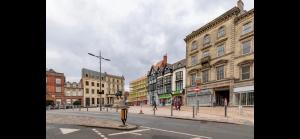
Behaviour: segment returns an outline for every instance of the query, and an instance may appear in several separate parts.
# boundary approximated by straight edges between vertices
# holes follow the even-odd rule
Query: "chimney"
[[[168,54],[164,55],[163,60],[163,65],[165,66],[167,63],[167,55]]]
[[[244,11],[244,2],[243,4],[242,0],[238,0],[237,5],[237,6],[240,10],[241,12]]]

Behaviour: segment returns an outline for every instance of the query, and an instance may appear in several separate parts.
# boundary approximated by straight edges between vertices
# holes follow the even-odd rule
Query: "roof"
[[[194,30],[191,34],[187,35],[185,39],[184,38],[185,42],[186,42],[197,35],[200,34],[211,27],[220,22],[223,21],[223,20],[228,18],[235,14],[237,14],[241,11],[240,10],[239,8],[235,6],[236,7],[234,7],[227,11],[223,14],[211,21],[195,31]]]
[[[49,69],[49,71],[46,67],[46,75],[49,74],[56,74],[54,75],[64,76],[64,73],[60,73],[53,70],[54,69]]]
[[[181,59],[183,60],[178,61],[173,64],[172,63],[173,69],[174,70],[187,66],[186,65],[186,59]],[[180,65],[179,66],[179,64],[180,64]]]
[[[82,77],[85,77],[86,74],[88,74],[89,78],[99,79],[99,73],[101,73],[93,70],[92,70],[84,68],[82,68]],[[100,76],[104,77],[108,76],[111,77],[124,79],[124,76],[120,76],[109,74],[108,74],[105,72],[100,74],[102,75]]]

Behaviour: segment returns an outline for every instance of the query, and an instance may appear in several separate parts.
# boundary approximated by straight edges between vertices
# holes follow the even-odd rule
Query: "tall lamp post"
[[[103,58],[101,55],[101,50],[99,53],[99,56],[93,55],[95,54],[87,53],[90,55],[95,57],[99,59],[100,67],[100,71],[99,75],[100,73],[99,77],[100,81],[99,87],[100,86],[99,94],[100,94],[99,102],[100,106],[99,104],[100,110],[101,111],[102,111],[102,107],[101,98],[102,90],[101,86],[102,88],[101,79],[102,81],[101,74],[101,61],[102,59],[108,61],[110,61],[110,59]]]

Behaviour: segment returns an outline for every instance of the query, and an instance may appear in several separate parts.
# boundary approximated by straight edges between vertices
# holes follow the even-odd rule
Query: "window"
[[[99,94],[99,89],[97,89],[97,94]]]
[[[182,78],[183,75],[183,72],[181,71],[177,72],[176,73],[176,80],[182,80],[183,76]]]
[[[56,92],[61,92],[61,87],[56,87]]]
[[[196,86],[196,73],[192,74],[191,75],[191,86]]]
[[[91,82],[91,85],[94,86],[94,82]]]
[[[241,74],[242,80],[243,80],[251,78],[250,77],[250,65],[248,64],[246,65],[242,65],[241,68],[241,73],[242,75]]]
[[[217,47],[217,56],[221,56],[224,55],[225,51],[224,44],[221,44],[221,45]]]
[[[221,66],[216,68],[217,72],[217,80],[225,79],[224,78],[224,66]]]
[[[97,87],[99,87],[99,83],[97,83]]]
[[[104,87],[104,84],[102,84],[102,87]]]
[[[119,81],[120,80],[117,80],[117,84]]]
[[[91,90],[92,94],[94,94],[94,89]]]
[[[203,83],[209,82],[208,81],[208,70],[206,70],[202,72],[202,79]]]
[[[61,79],[57,78],[56,79],[56,84],[61,84]]]
[[[102,78],[101,76],[101,80],[104,80],[103,76]]]
[[[196,56],[192,56],[191,59],[191,61],[192,65],[198,64],[197,63],[197,57]]]
[[[89,94],[89,89],[84,90],[86,91],[86,94]]]
[[[183,88],[183,82],[181,81],[177,82],[176,83],[176,92],[178,90],[182,90]]]
[[[95,98],[92,98],[92,104],[94,104],[95,100]]]
[[[85,74],[85,77],[88,77],[88,74]]]
[[[70,96],[70,91],[66,91],[66,96]]]
[[[225,27],[224,26],[220,28],[219,28],[217,36],[219,38],[225,36]]]
[[[244,23],[243,28],[242,35],[250,32],[253,30],[252,26],[252,22],[249,22],[245,24]]]
[[[89,82],[87,80],[85,84],[88,86],[89,84]]]
[[[241,97],[241,105],[254,105],[254,92],[250,92],[248,93],[243,93],[239,94],[241,95],[240,99]]]
[[[192,48],[190,49],[194,50],[198,48],[197,47],[196,41],[193,41],[192,44]]]
[[[209,56],[209,51],[207,51],[203,52],[203,56],[202,54],[203,58]]]
[[[210,43],[210,39],[209,35],[205,35],[203,41],[204,46],[205,44],[209,44]]]
[[[242,53],[243,55],[246,54],[250,53],[251,43],[251,41],[245,41],[247,42],[243,42],[242,45]]]

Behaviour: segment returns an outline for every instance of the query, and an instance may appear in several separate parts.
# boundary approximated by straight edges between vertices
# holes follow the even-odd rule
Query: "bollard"
[[[108,106],[106,110],[108,113]]]
[[[173,116],[173,105],[171,103],[171,116]]]
[[[227,117],[227,105],[225,105],[225,117]]]
[[[74,105],[72,105],[72,109],[74,112]]]
[[[81,104],[79,107],[79,111],[81,111]]]
[[[88,112],[88,106],[86,106],[87,110]]]
[[[64,104],[64,109],[66,112],[66,106]]]
[[[195,118],[195,112],[194,114],[195,108],[195,106],[193,106],[193,118]]]
[[[197,100],[197,111],[196,116],[198,112],[199,114],[199,100]]]

